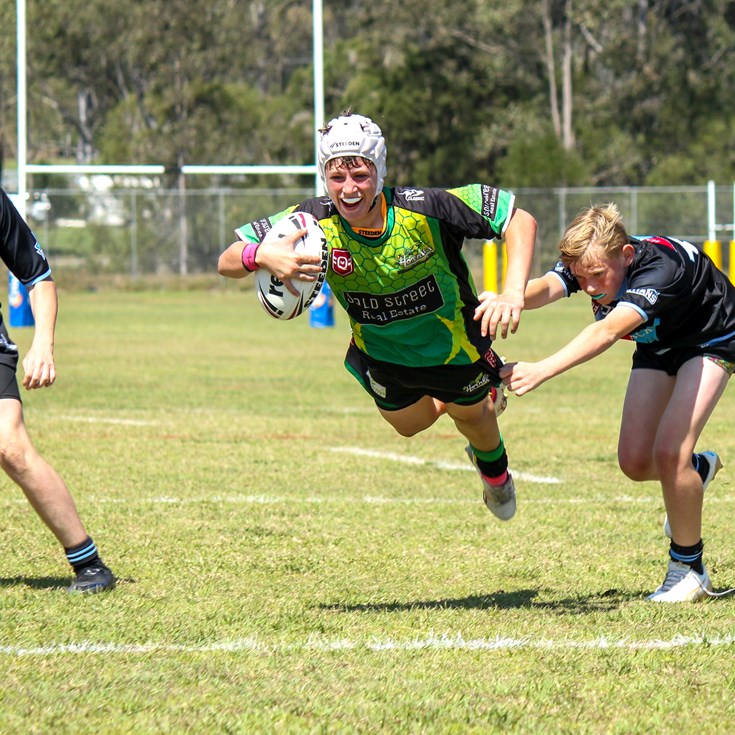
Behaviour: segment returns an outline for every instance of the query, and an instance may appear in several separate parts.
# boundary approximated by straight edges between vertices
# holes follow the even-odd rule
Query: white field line
[[[427,460],[409,455],[400,455],[388,452],[382,452],[354,447],[331,447],[330,451],[374,458],[414,465],[424,465],[450,471],[475,471],[473,467],[466,463],[462,464],[440,461]],[[157,421],[95,417],[74,416],[65,415],[58,417],[63,420],[91,423],[102,423],[135,426],[152,426],[157,425]],[[513,476],[518,480],[532,483],[557,484],[561,482],[560,478],[539,476],[511,469]]]
[[[388,452],[382,452],[354,447],[331,447],[330,451],[374,458],[414,465],[424,465],[450,471],[476,471],[469,463],[456,463],[428,460],[408,455],[401,455]],[[535,483],[558,484],[562,481],[558,478],[538,476],[510,469],[515,479]]]
[[[484,651],[529,650],[561,651],[576,650],[620,650],[627,651],[650,650],[669,650],[690,647],[735,647],[735,636],[711,637],[705,635],[691,636],[677,636],[668,640],[659,639],[639,640],[628,638],[612,639],[605,636],[584,640],[535,638],[531,637],[517,638],[498,637],[492,638],[466,638],[461,634],[431,634],[410,639],[374,638],[365,640],[329,639],[313,636],[299,642],[266,642],[253,637],[195,645],[164,643],[98,643],[87,641],[76,643],[52,644],[34,647],[10,645],[0,646],[0,655],[11,657],[41,657],[88,654],[211,653],[249,653],[265,655],[306,652],[363,651],[398,653],[403,652],[456,650]]]
[[[98,423],[122,425],[133,426],[155,426],[159,422],[146,420],[126,419],[110,417],[98,417],[82,416],[62,415],[57,417],[62,420],[94,424]]]
[[[313,496],[298,498],[294,496],[240,495],[223,496],[219,495],[183,497],[165,496],[138,496],[126,498],[115,498],[89,495],[84,499],[97,504],[154,505],[193,505],[207,503],[216,503],[236,505],[269,505],[301,503],[308,504],[347,503],[351,505],[362,503],[368,505],[450,505],[477,504],[477,498],[405,498],[374,496]],[[520,502],[524,505],[544,504],[563,505],[597,505],[607,503],[630,504],[652,504],[661,505],[662,501],[659,497],[636,497],[621,495],[619,496],[607,496],[556,498],[536,498],[522,497]],[[709,497],[706,502],[710,504],[731,503],[735,501],[735,497]],[[23,498],[13,498],[0,503],[0,507],[9,504],[26,505],[27,501]]]

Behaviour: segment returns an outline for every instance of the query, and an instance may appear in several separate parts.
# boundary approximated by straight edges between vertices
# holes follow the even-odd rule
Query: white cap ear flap
[[[358,156],[368,159],[375,165],[377,173],[377,192],[381,192],[387,171],[386,162],[386,146],[380,127],[369,118],[359,115],[352,114],[332,119],[327,125],[325,131],[321,134],[318,153],[318,168],[322,180],[326,180],[325,170],[327,162],[332,159],[350,156]]]

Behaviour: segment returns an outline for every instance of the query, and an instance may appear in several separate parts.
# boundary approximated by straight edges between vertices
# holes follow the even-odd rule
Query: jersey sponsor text
[[[385,295],[345,291],[344,296],[349,314],[357,323],[383,325],[436,311],[444,305],[444,301],[434,275],[433,274],[398,292]]]

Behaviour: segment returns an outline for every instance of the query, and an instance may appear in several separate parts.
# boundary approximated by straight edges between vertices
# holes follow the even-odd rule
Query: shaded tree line
[[[472,180],[492,181],[508,187],[699,184],[710,178],[729,183],[735,174],[735,0],[429,0],[324,1],[325,105],[328,117],[349,105],[379,122],[388,138],[390,182],[451,185]],[[29,157],[32,162],[162,163],[175,170],[183,164],[289,164],[313,162],[313,102],[311,0],[282,0],[27,0]],[[15,152],[15,36],[7,31],[0,41],[0,149],[9,160]],[[0,7],[3,28],[15,28],[15,6],[9,1]]]

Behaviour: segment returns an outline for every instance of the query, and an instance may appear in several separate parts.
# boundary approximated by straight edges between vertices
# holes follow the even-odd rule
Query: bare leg
[[[691,457],[700,434],[726,387],[729,377],[725,370],[711,361],[700,358],[691,360],[680,369],[673,394],[661,421],[654,446],[653,454],[658,476],[662,486],[665,503],[674,542],[683,546],[695,545],[702,537],[701,524],[703,493],[702,477],[692,467]]]
[[[482,452],[491,452],[499,446],[501,438],[497,421],[490,394],[486,399],[470,406],[464,406],[457,404],[446,404],[447,414],[453,419],[457,428],[473,447]]]
[[[378,408],[381,415],[400,435],[407,437],[413,436],[428,428],[435,423],[438,418],[446,412],[446,404],[429,396],[424,397],[406,408],[395,411],[390,411]]]
[[[430,427],[441,416],[446,413],[452,418],[459,431],[477,450],[489,452],[497,448],[500,442],[500,434],[490,394],[486,399],[474,405],[466,406],[450,403],[446,404],[434,398],[426,396],[410,406],[397,411],[378,410],[384,418],[402,436],[411,437]]]
[[[622,470],[634,480],[657,480],[661,482],[664,500],[673,538],[678,545],[687,546],[697,544],[701,538],[701,520],[703,493],[702,479],[692,466],[691,459],[697,440],[727,384],[728,375],[720,366],[703,358],[694,358],[683,365],[675,379],[656,371],[646,370],[634,370],[631,375],[624,409],[619,448],[619,458]]]
[[[19,485],[35,510],[63,547],[68,548],[80,544],[87,538],[87,534],[79,516],[73,499],[61,477],[40,455],[32,444],[24,423],[21,404],[14,399],[0,399],[0,465],[10,478]]]

